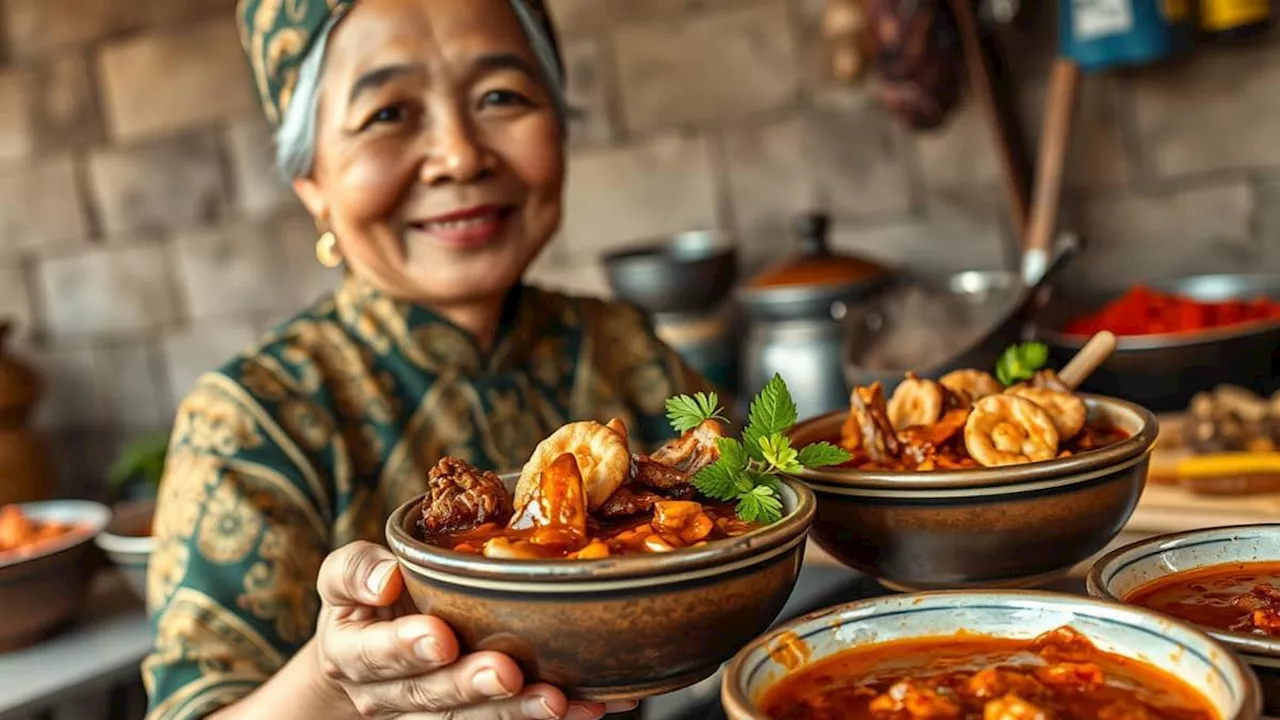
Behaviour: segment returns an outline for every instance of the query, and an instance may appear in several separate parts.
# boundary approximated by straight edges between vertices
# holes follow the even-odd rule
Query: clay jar
[[[49,499],[53,494],[56,480],[54,469],[46,442],[29,424],[31,413],[39,399],[42,391],[41,379],[33,369],[13,357],[7,350],[7,342],[13,326],[11,322],[0,320],[0,505]]]

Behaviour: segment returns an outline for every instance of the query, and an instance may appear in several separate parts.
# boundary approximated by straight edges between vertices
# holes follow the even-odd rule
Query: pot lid
[[[833,253],[828,244],[829,215],[816,212],[800,216],[792,225],[797,247],[797,253],[760,273],[745,286],[745,290],[754,295],[784,288],[809,288],[826,290],[854,286],[883,279],[892,273],[887,267],[873,261],[856,256]]]

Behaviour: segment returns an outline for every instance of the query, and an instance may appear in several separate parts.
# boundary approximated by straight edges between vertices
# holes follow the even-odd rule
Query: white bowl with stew
[[[446,549],[419,539],[417,528],[423,495],[402,505],[390,517],[385,528],[389,545],[398,559],[414,604],[422,612],[438,615],[452,627],[465,651],[494,650],[511,655],[521,666],[527,682],[547,682],[563,688],[574,699],[601,701],[642,698],[682,689],[713,675],[740,647],[769,626],[783,608],[796,583],[815,506],[814,495],[801,484],[785,478],[781,480],[782,519],[741,535],[671,552],[625,555],[589,560],[525,560],[493,558]],[[516,474],[501,477],[509,490],[515,488]]]
[[[1099,709],[1121,700],[1189,710],[1181,719],[1256,720],[1262,715],[1257,678],[1224,645],[1193,627],[1146,610],[1071,595],[1031,591],[946,591],[882,597],[824,609],[777,627],[743,648],[728,666],[722,685],[722,701],[730,720],[809,720],[808,708],[821,704],[842,710],[836,716],[857,720],[869,717],[870,706],[906,700],[901,689],[889,691],[903,677],[913,677],[908,693],[928,702],[962,704],[962,714],[982,716],[992,698],[1007,702],[1006,693],[1013,691],[1021,701],[1046,709],[1071,703],[1079,716],[1100,716]],[[1087,640],[1091,647],[1076,646],[1059,638],[1045,641],[1062,653],[1056,656],[1033,645],[1038,638],[1065,627]],[[953,671],[965,672],[946,699],[930,698],[927,693]],[[979,672],[1002,663],[1023,678],[1032,677],[1036,685]],[[1102,677],[1088,671],[1077,674],[1063,661],[1096,663]],[[1140,689],[1138,694],[1125,694],[1121,682]]]
[[[1250,608],[1265,605],[1250,598],[1240,601],[1248,604],[1237,610],[1231,600],[1262,584],[1272,584],[1280,591],[1280,523],[1212,528],[1153,537],[1122,547],[1100,558],[1091,569],[1087,581],[1089,594],[1108,601],[1146,607],[1195,625],[1230,649],[1252,667],[1261,682],[1267,716],[1280,715],[1280,626],[1268,634],[1253,628]],[[1272,605],[1276,610],[1275,619],[1280,621],[1280,594]]]

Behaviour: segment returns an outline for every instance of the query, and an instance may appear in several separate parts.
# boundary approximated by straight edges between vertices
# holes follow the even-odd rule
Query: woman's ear
[[[292,182],[294,191],[310,214],[316,218],[327,218],[329,213],[327,201],[317,183],[309,177],[295,178]]]

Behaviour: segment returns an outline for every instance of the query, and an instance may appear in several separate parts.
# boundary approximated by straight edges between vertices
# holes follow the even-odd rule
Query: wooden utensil
[[[1104,330],[1094,335],[1068,363],[1058,374],[1061,381],[1068,389],[1074,391],[1099,367],[1113,354],[1117,346],[1117,339],[1113,333]]]
[[[1079,67],[1072,60],[1061,58],[1055,61],[1049,84],[1036,167],[1036,179],[1028,227],[1024,239],[1024,278],[1033,278],[1042,272],[1049,256],[1051,239],[1056,234],[1061,194],[1067,154],[1070,144],[1077,93],[1081,75]]]

